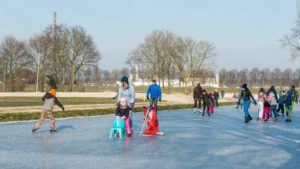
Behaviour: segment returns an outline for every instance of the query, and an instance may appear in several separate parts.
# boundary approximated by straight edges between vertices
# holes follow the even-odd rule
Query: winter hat
[[[156,83],[156,80],[152,80],[153,83]]]
[[[247,89],[247,87],[248,89],[247,84],[243,84],[242,87],[243,88]]]
[[[49,94],[53,95],[54,97],[56,94],[56,90],[55,89],[51,89],[49,92]]]
[[[126,98],[121,98],[120,101],[120,103],[126,103]]]
[[[124,83],[129,84],[129,81],[127,76],[123,76],[121,79],[121,82],[126,82]]]

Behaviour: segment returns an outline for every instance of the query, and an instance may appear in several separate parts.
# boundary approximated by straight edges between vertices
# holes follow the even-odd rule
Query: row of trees
[[[263,69],[253,68],[252,70],[244,69],[240,71],[236,70],[229,70],[223,69],[219,71],[219,75],[220,85],[223,86],[236,87],[243,83],[247,83],[251,86],[259,87],[275,85],[277,86],[286,87],[293,85],[300,87],[300,68],[299,68],[294,71],[290,69],[280,70],[282,69],[276,68],[272,70],[268,69],[269,68]]]
[[[98,73],[98,61],[100,60],[101,56],[92,38],[83,27],[79,26],[53,25],[54,26],[49,26],[42,32],[33,36],[27,41],[19,40],[12,36],[8,36],[4,38],[0,46],[0,58],[1,80],[5,91],[13,91],[22,90],[23,83],[31,83],[36,82],[36,90],[44,91],[47,75],[51,75],[63,89],[68,85],[68,90],[73,92],[76,82],[76,78],[78,78],[81,71],[85,71],[93,69]]]
[[[141,79],[150,79],[154,78],[158,80],[158,82],[164,84],[164,80],[167,79],[168,83],[168,86],[170,86],[170,80],[175,78],[178,79],[186,86],[191,82],[193,78],[200,77],[205,73],[209,65],[213,63],[213,59],[216,55],[216,48],[214,44],[206,41],[197,41],[191,38],[183,37],[179,36],[172,32],[164,30],[155,30],[150,34],[145,37],[144,41],[137,46],[130,54],[128,58],[127,63],[137,71]]]

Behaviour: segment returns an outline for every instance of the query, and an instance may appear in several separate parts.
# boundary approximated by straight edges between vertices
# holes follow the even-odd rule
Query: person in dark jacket
[[[221,94],[222,100],[224,98],[225,94],[225,90],[223,89],[221,90]]]
[[[252,118],[249,112],[249,110],[251,103],[251,99],[252,99],[254,104],[257,105],[257,103],[248,87],[247,88],[247,84],[243,84],[242,87],[240,100],[239,98],[238,103],[239,105],[241,101],[243,101],[244,113],[245,119],[245,123],[247,123],[252,120]]]
[[[206,115],[205,114],[206,111],[209,117],[211,113],[210,110],[210,108],[209,107],[213,105],[213,101],[214,102],[212,97],[210,97],[208,93],[207,94],[206,90],[203,90],[202,95],[203,107],[203,111],[202,116]]]
[[[218,101],[220,96],[219,91],[218,89],[215,89],[213,93],[213,97],[215,101],[216,106],[218,107],[219,106],[219,102]]]
[[[201,104],[202,97],[202,93],[203,91],[201,86],[199,82],[196,87],[195,87],[193,91],[194,107],[194,113],[198,111],[201,112],[202,102]],[[198,106],[197,108],[197,104],[198,102]]]
[[[130,113],[130,108],[127,104],[127,102],[126,98],[121,98],[120,101],[119,105],[117,106],[115,116],[116,114],[116,118],[123,118],[125,122],[125,125],[127,136],[130,137],[132,136],[132,133],[131,128],[129,115]]]
[[[277,113],[281,112],[281,115],[284,116],[285,112],[284,104],[285,104],[286,93],[285,90],[283,90],[279,93],[278,106]]]
[[[291,113],[293,112],[293,108],[294,104],[298,103],[298,93],[295,88],[295,86],[292,86],[290,90],[288,90],[285,101],[286,112],[287,118],[286,117],[286,122],[290,122],[292,121],[291,118]]]
[[[147,100],[151,99],[150,100],[150,107],[154,106],[157,112],[158,108],[158,101],[161,101],[162,95],[161,89],[159,85],[156,84],[156,80],[153,80],[151,85],[148,88],[146,96]]]
[[[40,127],[48,116],[49,119],[50,121],[50,131],[51,133],[56,132],[55,123],[55,119],[53,113],[54,104],[55,105],[59,106],[64,112],[64,107],[59,101],[56,96],[56,90],[54,89],[49,90],[51,91],[44,93],[46,94],[42,97],[42,101],[44,101],[43,112],[42,112],[39,120],[35,125],[35,126],[32,130],[32,132],[36,132]]]

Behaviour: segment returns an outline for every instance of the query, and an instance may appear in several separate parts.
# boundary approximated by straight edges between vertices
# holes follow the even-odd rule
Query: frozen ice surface
[[[226,107],[217,109],[215,114],[210,117],[202,117],[191,109],[159,112],[160,128],[167,136],[148,137],[135,135],[131,138],[109,140],[109,131],[112,124],[113,116],[76,118],[57,120],[57,134],[49,134],[49,124],[48,120],[36,134],[30,133],[35,122],[0,123],[0,169],[99,169],[103,168],[130,169],[159,169],[168,168],[172,169],[195,168],[216,168],[220,169],[231,168],[251,168],[255,169],[278,168],[286,169],[291,168],[299,168],[300,162],[300,115],[298,106],[292,118],[293,122],[288,124],[284,122],[284,117],[280,118],[279,122],[269,123],[258,123],[254,120],[248,124],[244,124],[242,110],[237,110],[233,107]],[[134,128],[136,133],[140,127],[139,123],[142,118],[141,113],[134,114]],[[257,116],[256,109],[251,109],[252,115]]]

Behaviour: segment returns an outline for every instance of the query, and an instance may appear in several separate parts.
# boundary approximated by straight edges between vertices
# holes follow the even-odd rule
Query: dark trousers
[[[198,104],[198,108],[201,109],[202,105],[201,98],[195,98],[194,101],[194,108],[197,108],[197,102]]]
[[[284,108],[284,105],[283,104],[279,104],[278,107],[277,112],[281,112],[281,113],[283,116],[285,112]]]
[[[206,115],[205,114],[206,111],[207,113],[210,117],[210,109],[209,109],[207,104],[204,103],[203,106],[203,112],[202,116]]]
[[[158,99],[156,98],[151,98],[150,101],[150,107],[155,107],[156,111],[158,111]]]

